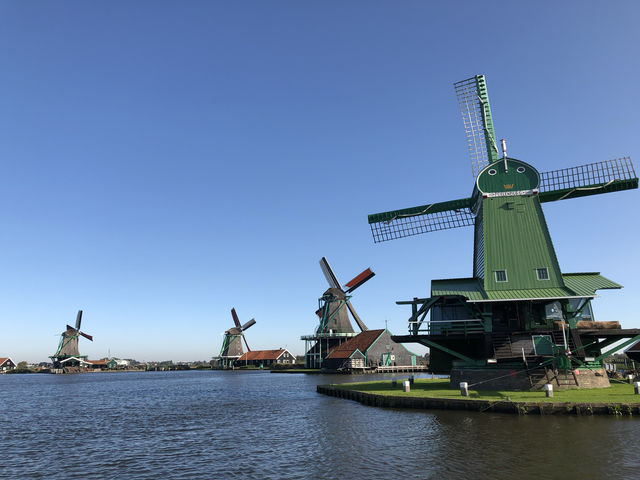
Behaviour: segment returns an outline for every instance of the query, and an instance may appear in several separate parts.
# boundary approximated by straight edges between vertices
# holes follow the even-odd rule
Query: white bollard
[[[553,385],[551,384],[545,384],[544,388],[545,390],[546,397],[552,397],[554,396],[553,391]]]
[[[469,396],[468,389],[468,383],[466,382],[460,382],[459,387],[460,385],[460,391],[462,396]]]
[[[640,382],[635,382],[633,383],[634,387],[634,394],[640,394]]]
[[[410,392],[410,382],[408,380],[404,380],[406,381],[403,381],[403,392]]]

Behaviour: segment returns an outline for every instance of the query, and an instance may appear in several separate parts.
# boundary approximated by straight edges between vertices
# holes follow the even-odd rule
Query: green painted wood
[[[638,189],[638,178],[632,178],[634,179],[622,180],[615,180],[611,182],[592,185],[577,188],[573,188],[554,190],[540,193],[539,196],[540,202],[549,202],[566,199],[575,198],[632,189]]]
[[[484,125],[486,146],[490,163],[498,159],[498,154],[497,143],[493,124],[487,87],[484,75],[475,75],[478,96],[480,100],[483,113],[483,121]]]
[[[452,210],[456,210],[470,208],[471,202],[471,198],[464,198],[455,200],[424,205],[398,210],[391,211],[368,215],[368,223],[371,224],[381,222],[387,222],[399,218],[416,216],[442,212]]]
[[[484,265],[484,289],[488,291],[495,290],[542,289],[563,288],[564,285],[555,252],[540,204],[535,194],[526,196],[502,197],[483,199],[482,211],[483,221]],[[537,280],[537,268],[547,268],[549,280]],[[505,270],[507,278],[507,282],[497,282],[495,274],[497,270]]]
[[[524,162],[514,159],[507,158],[507,168],[505,171],[505,163],[503,159],[493,163],[484,168],[477,178],[476,183],[478,190],[482,193],[510,193],[538,189],[540,181],[539,174],[535,168]]]

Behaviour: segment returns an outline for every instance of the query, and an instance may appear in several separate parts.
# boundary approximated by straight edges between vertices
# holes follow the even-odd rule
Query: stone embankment
[[[495,412],[516,414],[555,415],[640,415],[640,403],[632,404],[606,403],[515,402],[508,400],[491,401],[478,399],[455,399],[407,396],[398,396],[374,394],[341,388],[331,385],[317,385],[317,392],[326,395],[357,401],[365,405],[380,407],[395,408],[451,410],[463,410],[483,412]]]

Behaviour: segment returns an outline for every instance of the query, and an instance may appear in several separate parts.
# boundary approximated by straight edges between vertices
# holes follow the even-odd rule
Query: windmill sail
[[[456,93],[463,121],[471,163],[473,178],[488,164],[498,160],[498,153],[485,79],[483,75],[477,75],[468,79],[453,83]]]
[[[541,202],[547,202],[565,199],[624,190],[638,188],[638,179],[630,158],[626,157],[617,159],[547,172],[540,173],[540,191],[539,198]]]
[[[473,225],[475,217],[471,210],[471,198],[455,200],[431,204],[410,208],[369,215],[368,219],[375,243],[411,236],[434,231],[456,228]]]
[[[340,288],[340,285],[337,279],[326,258],[322,257],[319,263],[320,263],[321,269],[325,277],[331,288]]]

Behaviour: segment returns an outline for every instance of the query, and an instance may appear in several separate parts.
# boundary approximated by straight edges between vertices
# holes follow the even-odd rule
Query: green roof
[[[619,289],[624,288],[619,284],[614,282],[606,278],[595,272],[589,273],[577,273],[563,274],[563,279],[567,288],[568,288],[580,295],[594,295],[596,290],[605,289]]]
[[[433,280],[431,284],[431,296],[462,296],[471,301],[481,300],[486,299],[486,293],[482,287],[480,281],[475,278],[463,278],[461,279],[453,279]]]
[[[554,299],[580,297],[594,297],[597,289],[613,289],[622,288],[622,286],[596,273],[572,273],[562,275],[566,287],[561,287],[503,290],[485,291],[480,280],[475,278],[433,280],[431,286],[431,296],[463,296],[470,302],[527,300],[542,299]]]

